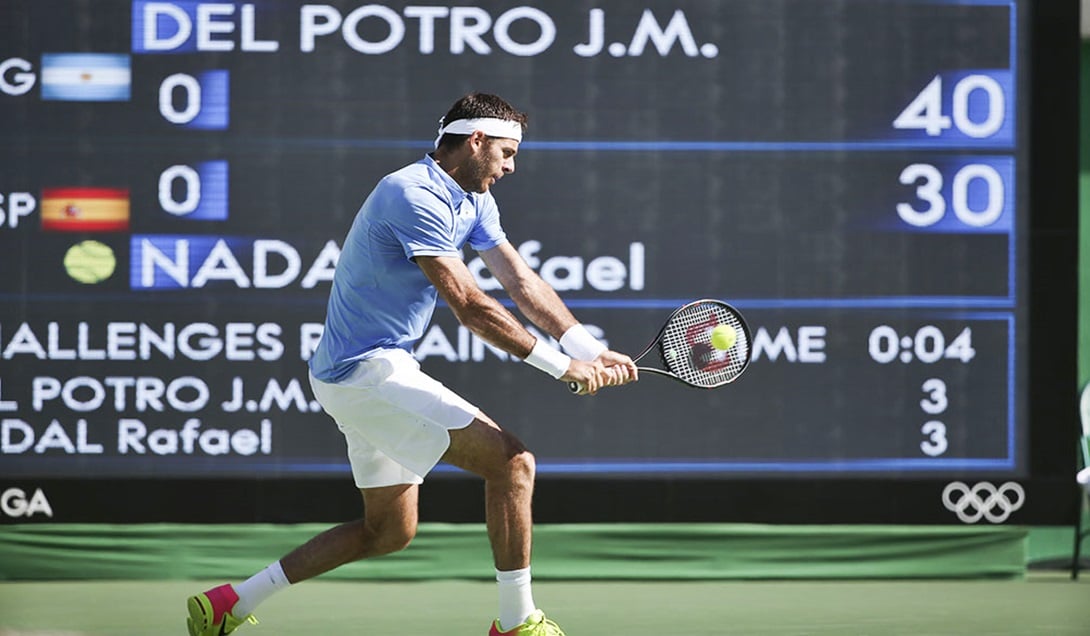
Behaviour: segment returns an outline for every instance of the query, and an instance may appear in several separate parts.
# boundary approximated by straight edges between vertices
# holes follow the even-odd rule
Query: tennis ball
[[[712,330],[710,338],[712,346],[719,350],[726,350],[732,347],[735,343],[737,339],[737,334],[734,328],[727,325],[718,325]]]
[[[116,258],[111,248],[103,243],[92,240],[85,240],[69,248],[64,257],[63,264],[67,273],[73,280],[85,284],[94,284],[105,280],[113,274],[116,266]]]

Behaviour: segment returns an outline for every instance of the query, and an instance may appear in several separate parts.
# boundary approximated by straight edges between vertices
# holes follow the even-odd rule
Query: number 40
[[[894,121],[892,126],[897,129],[922,129],[930,136],[937,136],[953,125],[964,134],[973,138],[983,138],[993,135],[1002,127],[1005,117],[1005,100],[1002,88],[997,80],[987,75],[973,74],[960,79],[954,86],[951,101],[952,119],[943,113],[942,76],[936,75]],[[969,109],[970,96],[977,90],[983,90],[987,97],[987,114],[983,121],[975,121],[970,118]]]

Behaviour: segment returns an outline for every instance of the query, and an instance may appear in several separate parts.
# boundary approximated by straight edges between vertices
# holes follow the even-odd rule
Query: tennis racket
[[[751,357],[751,333],[741,313],[729,304],[715,299],[701,299],[683,305],[671,314],[654,340],[633,360],[637,363],[653,351],[657,352],[663,368],[638,366],[639,371],[667,377],[695,388],[710,389],[734,382],[748,367]],[[711,339],[712,330],[721,325],[734,329],[736,337],[734,343],[722,351],[713,346]],[[569,382],[569,389],[574,393],[582,393],[586,387],[576,382]]]

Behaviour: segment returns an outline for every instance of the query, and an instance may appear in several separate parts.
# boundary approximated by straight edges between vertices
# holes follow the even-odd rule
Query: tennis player
[[[443,299],[460,322],[482,339],[561,381],[582,383],[589,393],[637,380],[636,366],[628,356],[609,350],[576,320],[553,289],[527,265],[506,238],[490,187],[512,172],[528,117],[497,96],[477,93],[460,98],[441,121],[434,152],[382,179],[363,203],[347,235],[332,284],[323,336],[309,364],[313,393],[345,436],[352,472],[363,499],[363,518],[326,530],[239,585],[225,584],[188,598],[190,636],[221,636],[250,621],[255,607],[277,591],[352,561],[400,551],[412,541],[418,524],[418,486],[440,460],[485,478],[486,522],[498,582],[499,610],[489,635],[562,636],[564,632],[535,606],[531,589],[531,504],[536,462],[525,446],[471,403],[423,372],[411,352],[431,320],[438,296]],[[558,340],[567,354],[530,334],[516,317],[481,289],[461,258],[466,242],[477,252],[527,319]]]

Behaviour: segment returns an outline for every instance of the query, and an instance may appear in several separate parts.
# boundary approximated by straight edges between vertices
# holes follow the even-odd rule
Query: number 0
[[[959,81],[955,86],[953,94],[953,120],[958,129],[970,137],[977,138],[983,138],[995,134],[1001,127],[1004,121],[1005,103],[1003,92],[997,81],[992,77],[985,75],[970,75]],[[987,115],[983,122],[974,122],[969,117],[969,99],[975,90],[982,90],[986,93],[988,101]]]
[[[160,85],[159,96],[159,108],[161,113],[166,120],[175,124],[185,124],[197,117],[201,110],[202,96],[200,83],[193,77],[186,74],[179,73],[166,77]],[[173,101],[174,91],[177,87],[183,89],[184,107],[181,111],[175,108]]]
[[[161,173],[158,186],[158,195],[159,203],[164,211],[177,216],[181,216],[195,212],[201,200],[201,182],[199,174],[192,167],[184,165],[176,165],[168,168]],[[174,200],[172,191],[175,179],[181,179],[185,187],[185,198],[181,201]]]

